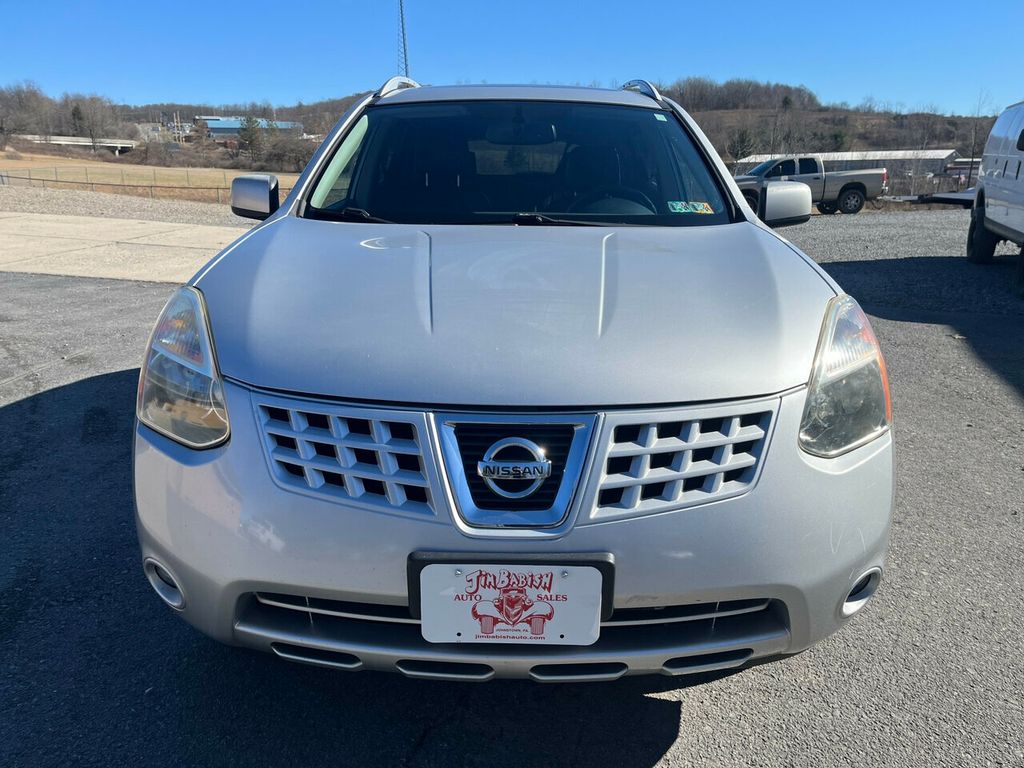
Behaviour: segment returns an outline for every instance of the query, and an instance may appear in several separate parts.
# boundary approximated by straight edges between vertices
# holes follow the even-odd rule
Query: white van
[[[974,263],[990,263],[993,259],[996,246],[1002,239],[1024,246],[1024,101],[1007,108],[996,120],[987,142],[981,165],[967,243],[967,258]],[[1018,268],[1018,287],[1024,287],[1024,256]]]

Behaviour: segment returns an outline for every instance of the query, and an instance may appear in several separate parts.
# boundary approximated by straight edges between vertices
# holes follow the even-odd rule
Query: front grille
[[[425,462],[428,452],[425,420],[422,414],[346,407],[317,402],[297,401],[254,394],[254,405],[273,476],[283,486],[371,508],[417,514],[435,514],[430,478]]]
[[[778,397],[720,405],[644,411],[611,411],[600,414],[559,413],[540,415],[441,413],[347,405],[252,391],[253,407],[272,477],[282,487],[352,506],[418,517],[445,515],[452,499],[454,520],[474,528],[549,529],[664,512],[736,496],[752,490],[762,469],[779,403]],[[492,445],[505,438],[522,438],[538,445],[551,463],[551,473],[527,496],[511,499],[497,493],[478,475],[478,464]],[[505,445],[496,458],[499,463],[535,460],[523,446]],[[507,493],[527,489],[533,481],[504,478],[492,482]]]
[[[693,413],[665,412],[640,420],[628,414],[609,415],[603,433],[593,518],[601,518],[652,513],[732,496],[749,490],[757,477],[774,413],[763,402],[743,407],[704,409]]]
[[[571,424],[514,424],[460,423],[454,429],[469,491],[477,508],[491,510],[545,510],[553,505],[564,475],[567,459],[575,431]],[[493,492],[479,475],[477,471],[477,463],[482,460],[486,451],[497,441],[509,437],[518,437],[531,441],[544,450],[546,458],[552,462],[551,474],[536,492],[523,499],[507,499]],[[529,486],[532,481],[504,481],[503,485],[514,492]],[[503,458],[528,460],[533,457],[507,455]]]

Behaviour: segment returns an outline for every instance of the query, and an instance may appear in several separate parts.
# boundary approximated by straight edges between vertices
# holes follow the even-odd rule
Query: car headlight
[[[183,287],[174,294],[163,309],[152,335],[140,375],[137,403],[137,416],[140,422],[160,433],[191,448],[209,448],[224,442],[230,433],[222,382],[217,367],[202,296],[195,288]]]
[[[855,300],[848,296],[840,296],[829,301],[811,374],[799,438],[801,448],[808,453],[824,457],[836,457],[872,440],[888,430],[892,420],[890,395],[886,367],[876,338],[867,317]]]

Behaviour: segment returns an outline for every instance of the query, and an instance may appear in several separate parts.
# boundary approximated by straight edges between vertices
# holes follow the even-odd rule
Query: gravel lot
[[[878,596],[844,631],[799,656],[726,676],[691,680],[627,679],[614,684],[562,687],[503,681],[482,686],[416,682],[392,675],[332,673],[218,645],[183,624],[159,603],[142,577],[132,519],[129,441],[139,352],[170,287],[143,283],[0,273],[0,541],[0,649],[6,665],[0,679],[0,765],[185,765],[620,766],[1024,766],[1024,657],[1021,653],[1024,557],[1024,302],[1010,292],[1014,256],[982,268],[964,261],[965,211],[821,217],[782,232],[814,257],[869,309],[887,356],[896,412],[898,492],[887,578]],[[120,204],[187,211],[213,206],[104,197],[63,212],[131,217]],[[55,204],[48,191],[36,204]]]
[[[996,264],[984,266],[972,265],[964,257],[970,212],[962,209],[863,214],[855,216],[815,216],[805,225],[779,230],[782,234],[824,266],[845,290],[865,305],[910,310],[925,310],[1016,315],[1024,314],[1024,302],[1012,291],[1015,257],[1001,258],[1018,252],[1018,248],[1006,243],[1000,244]]]
[[[202,224],[220,226],[254,226],[255,222],[235,216],[227,205],[184,201],[164,200],[86,191],[0,186],[0,210],[24,213],[59,214],[144,220],[190,224]]]

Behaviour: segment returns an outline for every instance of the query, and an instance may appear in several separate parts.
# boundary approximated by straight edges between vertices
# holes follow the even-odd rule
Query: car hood
[[[517,226],[416,226],[326,222],[286,216],[258,228],[203,272],[195,282],[205,297],[222,374],[253,386],[317,395],[390,402],[477,406],[572,407],[681,403],[737,398],[777,392],[807,382],[826,304],[835,292],[817,270],[782,240],[752,223],[700,227],[630,228]]]

